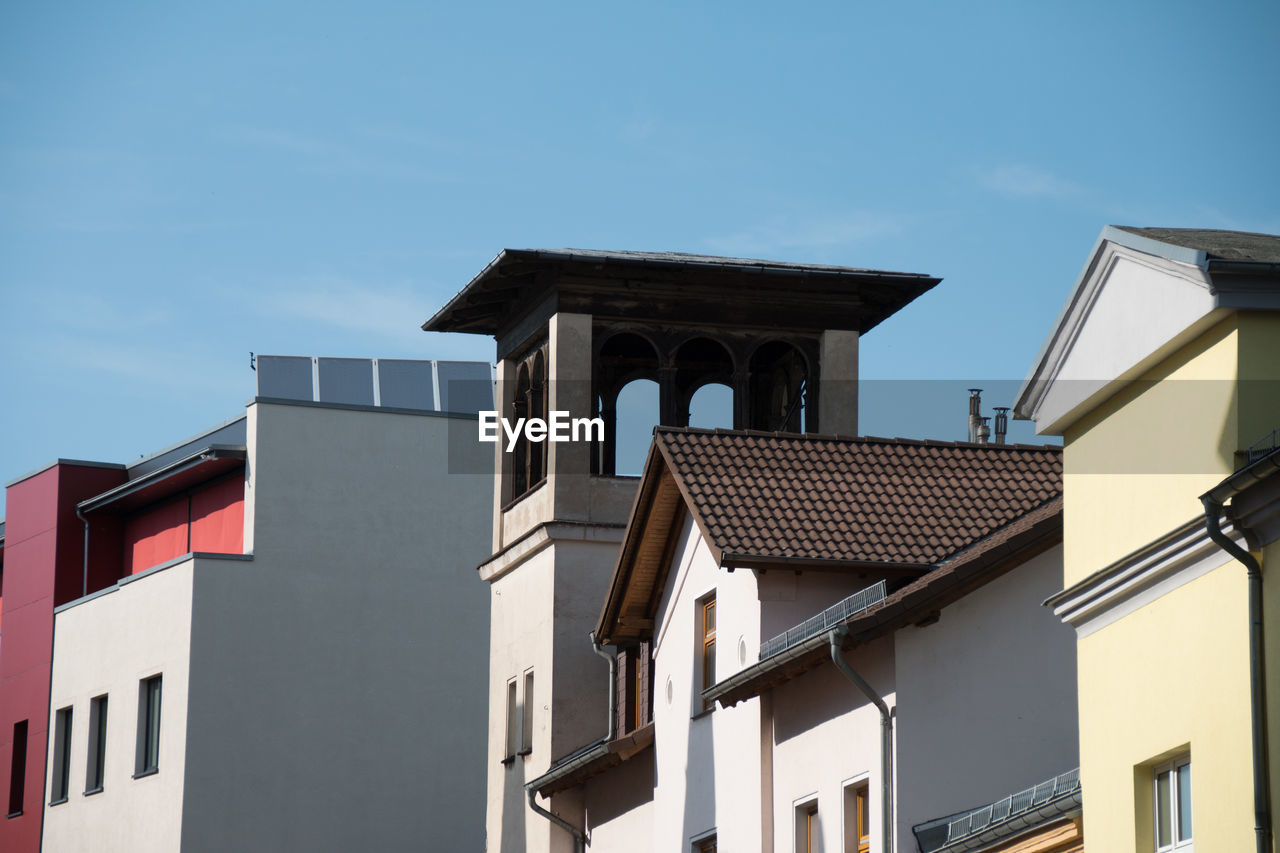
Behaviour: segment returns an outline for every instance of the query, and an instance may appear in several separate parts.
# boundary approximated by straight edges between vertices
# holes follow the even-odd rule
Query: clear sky
[[[900,402],[863,408],[867,433],[937,434],[911,379],[1012,384],[1023,376],[1104,224],[1215,227],[1280,233],[1280,3],[872,3],[823,3],[7,3],[0,7],[0,352],[0,479],[7,480],[59,457],[129,461],[238,413],[255,389],[247,353],[492,359],[491,340],[422,333],[418,326],[503,247],[584,247],[717,253],[932,273],[944,282],[863,340],[863,376],[901,381]],[[964,437],[963,390],[941,410],[948,438]]]

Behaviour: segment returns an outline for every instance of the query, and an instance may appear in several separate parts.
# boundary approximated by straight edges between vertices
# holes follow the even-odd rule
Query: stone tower
[[[604,420],[604,441],[519,442],[508,452],[498,443],[492,555],[478,570],[491,589],[487,815],[488,851],[569,851],[570,837],[529,808],[523,786],[557,760],[606,733],[606,667],[587,638],[606,596],[638,478],[616,476],[617,398],[624,386],[639,378],[659,385],[659,424],[687,426],[693,393],[711,382],[731,388],[733,428],[856,435],[858,338],[940,280],[916,274],[667,253],[505,249],[422,327],[428,331],[492,334],[497,344],[497,396],[503,418],[544,417],[555,411]],[[578,811],[579,804],[558,802],[567,792],[549,804],[553,811]]]

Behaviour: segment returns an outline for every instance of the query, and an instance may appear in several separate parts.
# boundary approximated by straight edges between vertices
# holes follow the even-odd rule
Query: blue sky
[[[1274,3],[1067,3],[365,4],[228,2],[213,4],[6,3],[0,10],[0,343],[5,383],[0,419],[0,474],[6,480],[61,456],[126,462],[237,413],[255,389],[247,353],[491,359],[489,339],[422,334],[417,326],[505,246],[680,250],[927,272],[945,281],[863,340],[863,376],[899,380],[1013,381],[1022,378],[1100,230],[1106,223],[1231,228],[1279,233],[1280,7]],[[934,423],[907,389],[902,403],[863,413],[866,432],[963,436],[963,392]]]

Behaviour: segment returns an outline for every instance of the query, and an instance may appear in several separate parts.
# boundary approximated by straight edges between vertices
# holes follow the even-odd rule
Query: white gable
[[[1035,421],[1038,434],[1061,434],[1063,429],[1178,347],[1226,315],[1229,309],[1220,307],[1202,264],[1150,254],[1120,243],[1115,238],[1125,233],[1106,229],[1032,371],[1020,390],[1015,415]]]

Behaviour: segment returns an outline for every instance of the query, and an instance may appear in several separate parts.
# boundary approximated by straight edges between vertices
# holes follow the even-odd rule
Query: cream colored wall
[[[870,817],[873,853],[885,853],[882,818],[881,733],[881,714],[835,666],[825,664],[773,690],[768,736],[773,741],[771,807],[774,838],[768,849],[786,853],[794,849],[796,807],[817,798],[820,850],[843,850],[844,822],[853,818],[844,814],[844,787],[865,782],[871,798]],[[898,702],[894,679],[894,648],[892,638],[882,638],[846,654],[846,661],[877,690],[891,710]],[[915,850],[913,838],[897,842],[897,850]]]
[[[1244,570],[1233,562],[1169,593],[1119,621],[1081,639],[1078,644],[1081,765],[1086,830],[1090,849],[1151,851],[1150,764],[1190,751],[1192,767],[1193,831],[1197,850],[1220,851],[1251,849],[1253,836],[1248,675],[1247,601]]]
[[[1268,760],[1270,771],[1270,810],[1275,838],[1277,818],[1280,814],[1280,779],[1277,775],[1277,770],[1280,766],[1280,668],[1273,663],[1280,660],[1280,539],[1254,554],[1259,557],[1263,576],[1263,609],[1265,626],[1263,635],[1264,651],[1263,660],[1272,663],[1266,667],[1264,680],[1267,702],[1266,714],[1268,735]],[[1244,567],[1237,564],[1238,571],[1245,572]]]
[[[183,815],[189,666],[194,566],[205,568],[213,561],[188,559],[60,611],[56,616],[50,707],[50,733],[57,709],[73,706],[72,737],[68,802],[45,807],[43,849],[53,851],[100,851],[104,853],[174,852],[179,849]],[[159,772],[134,780],[139,680],[162,674]],[[90,700],[105,693],[109,699],[103,792],[85,797]],[[52,781],[52,747],[46,779]]]
[[[730,572],[720,569],[691,520],[686,518],[655,622],[654,716],[657,759],[654,804],[653,851],[690,851],[691,841],[714,829],[720,849],[749,851],[761,848],[761,734],[759,699],[752,699],[727,709],[699,710],[701,642],[698,603],[709,593],[715,593],[717,616],[717,681],[740,669],[736,644],[741,635],[750,648],[759,644],[759,607],[754,573],[747,571]],[[671,700],[667,699],[667,684],[671,684]]]
[[[1234,453],[1239,448],[1236,393],[1238,335],[1234,319],[1213,328],[1065,431],[1064,468],[1065,504],[1064,520],[1065,562],[1064,583],[1068,587],[1203,512],[1197,496],[1221,481],[1234,468]]]

